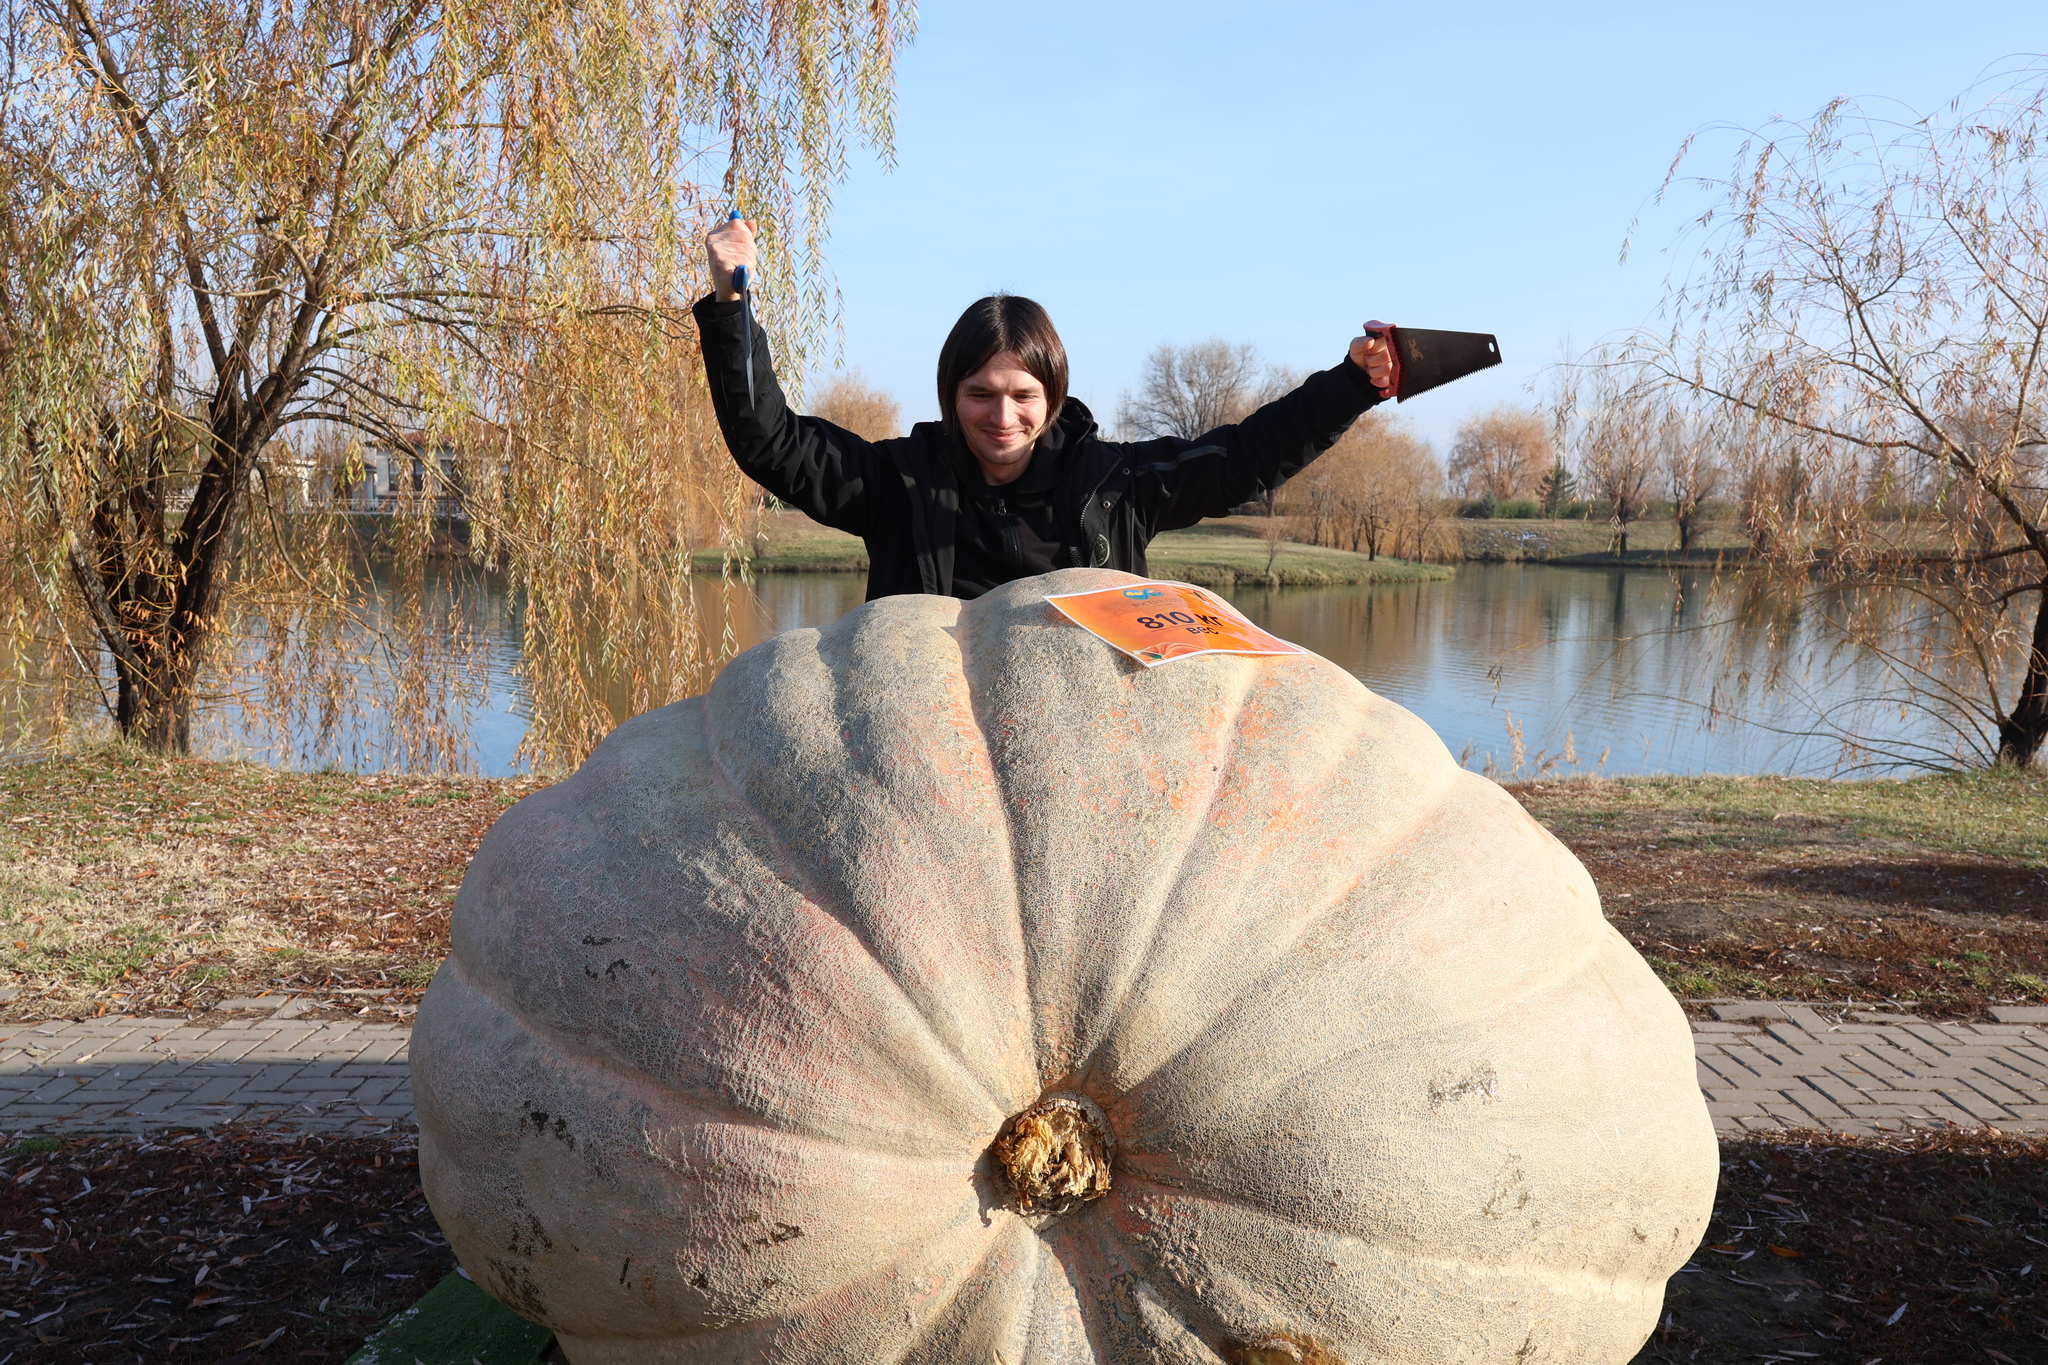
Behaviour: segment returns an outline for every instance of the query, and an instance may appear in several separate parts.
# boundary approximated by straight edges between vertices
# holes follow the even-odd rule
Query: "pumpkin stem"
[[[1113,1143],[1106,1118],[1096,1105],[1080,1095],[1053,1093],[1008,1119],[990,1150],[1003,1173],[1015,1209],[1022,1213],[1060,1213],[1110,1192]]]

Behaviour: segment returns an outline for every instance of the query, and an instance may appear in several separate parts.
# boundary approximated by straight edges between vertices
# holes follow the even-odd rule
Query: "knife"
[[[754,317],[749,286],[749,273],[744,265],[735,267],[732,278],[733,287],[740,296],[743,307],[743,334],[745,351],[748,404],[750,411],[755,405],[755,389],[753,359],[754,349]],[[730,220],[740,220],[743,214],[736,209],[731,211]]]
[[[1391,342],[1393,369],[1391,389],[1398,402],[1477,371],[1503,363],[1496,336],[1487,334],[1399,327],[1374,320],[1363,325],[1366,334],[1386,338]]]

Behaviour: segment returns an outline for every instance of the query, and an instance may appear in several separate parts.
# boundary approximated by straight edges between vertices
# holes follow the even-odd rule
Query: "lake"
[[[1322,655],[1426,720],[1468,767],[1506,777],[1558,773],[1859,773],[1904,771],[1887,757],[1843,745],[1854,734],[1896,754],[1902,745],[1947,753],[1952,742],[1936,720],[1885,700],[1886,678],[1872,664],[1830,657],[1807,609],[1735,610],[1738,577],[1632,569],[1470,563],[1449,580],[1416,584],[1232,590],[1224,594],[1264,628]],[[469,616],[484,647],[490,694],[467,708],[468,768],[488,775],[514,771],[525,706],[517,678],[518,612],[501,590],[482,579]],[[828,624],[862,602],[861,575],[770,574],[722,599],[711,584],[702,600],[714,631],[727,610],[743,648],[784,630]],[[208,749],[308,767],[330,760],[355,769],[381,766],[380,727],[375,716],[316,747],[302,743],[292,755],[250,749],[217,723]]]

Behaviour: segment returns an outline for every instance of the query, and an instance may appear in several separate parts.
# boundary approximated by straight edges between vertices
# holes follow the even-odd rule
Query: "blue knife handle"
[[[738,266],[733,273],[733,287],[736,292],[744,294],[747,290],[748,272],[745,266]],[[728,221],[740,221],[743,216],[740,210],[736,209],[730,211]]]

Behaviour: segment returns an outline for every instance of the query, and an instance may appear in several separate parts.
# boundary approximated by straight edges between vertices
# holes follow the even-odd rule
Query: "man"
[[[862,537],[871,560],[867,598],[915,592],[973,598],[1004,582],[1065,567],[1099,566],[1147,574],[1145,551],[1154,534],[1193,525],[1276,488],[1334,443],[1364,411],[1387,395],[1393,365],[1383,337],[1355,337],[1346,359],[1242,420],[1188,440],[1171,437],[1131,443],[1102,440],[1086,407],[1066,395],[1068,369],[1063,347],[1043,308],[1028,299],[1000,294],[977,301],[963,314],[942,347],[937,368],[941,422],[917,424],[909,436],[872,443],[821,419],[792,414],[775,380],[765,339],[756,328],[752,360],[757,394],[749,404],[740,299],[732,284],[736,266],[755,274],[754,224],[734,218],[708,233],[707,249],[715,292],[694,307],[716,415],[739,467],[781,500],[822,523]]]

